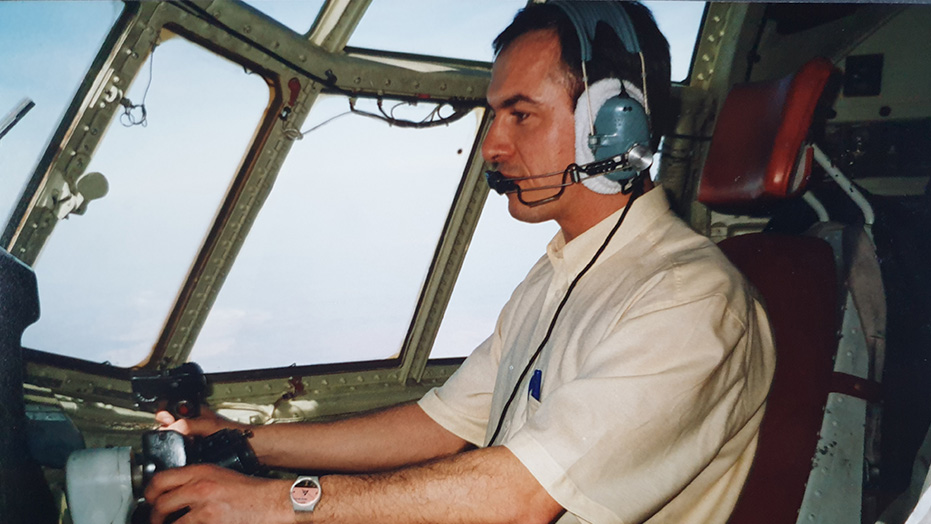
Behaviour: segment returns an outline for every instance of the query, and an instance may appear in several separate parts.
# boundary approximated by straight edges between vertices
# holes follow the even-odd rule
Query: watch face
[[[311,480],[303,480],[293,485],[291,492],[291,497],[295,504],[302,505],[310,505],[318,499],[320,491],[319,485]]]

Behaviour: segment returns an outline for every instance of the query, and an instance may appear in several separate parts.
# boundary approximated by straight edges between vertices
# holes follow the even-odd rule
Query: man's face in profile
[[[557,175],[517,182],[528,201],[542,200],[558,193],[560,189],[528,190],[562,183],[562,172],[575,160],[574,127],[574,105],[567,88],[568,82],[561,58],[561,48],[555,31],[538,30],[524,34],[516,39],[498,55],[492,70],[492,77],[487,96],[488,103],[495,112],[494,122],[485,139],[482,149],[485,160],[493,164],[506,177],[515,178],[552,173]],[[538,222],[557,218],[566,206],[563,201],[567,195],[553,202],[536,207],[529,207],[519,202],[517,193],[509,193],[508,197],[510,214],[521,221]],[[569,186],[567,193],[575,188]]]

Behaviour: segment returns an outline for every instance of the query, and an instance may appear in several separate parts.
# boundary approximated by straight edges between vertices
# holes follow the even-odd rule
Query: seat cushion
[[[839,326],[838,287],[833,254],[829,244],[818,238],[759,233],[737,236],[722,241],[719,245],[731,261],[743,272],[764,298],[776,339],[777,359],[775,375],[762,426],[757,454],[746,485],[731,519],[730,524],[751,523],[759,524],[774,523],[787,524],[796,522],[816,448],[825,405],[831,386]]]

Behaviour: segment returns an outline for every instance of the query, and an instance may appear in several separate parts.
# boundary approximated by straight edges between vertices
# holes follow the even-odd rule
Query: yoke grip
[[[170,412],[175,418],[194,418],[200,416],[200,406],[206,401],[208,386],[206,378],[200,366],[192,361],[177,367],[160,372],[134,372],[131,378],[132,389],[136,405],[141,409],[152,412],[163,410]]]

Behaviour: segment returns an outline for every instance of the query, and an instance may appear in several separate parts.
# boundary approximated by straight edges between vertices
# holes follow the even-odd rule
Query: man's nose
[[[513,152],[513,144],[508,133],[506,128],[499,119],[495,118],[492,123],[486,135],[482,145],[482,154],[485,161],[491,163],[499,163],[508,159]]]

